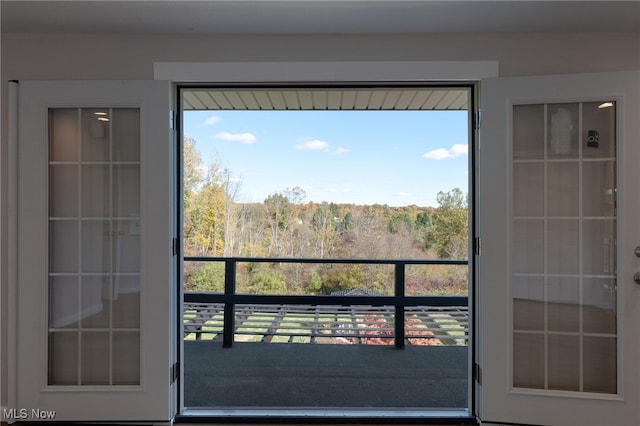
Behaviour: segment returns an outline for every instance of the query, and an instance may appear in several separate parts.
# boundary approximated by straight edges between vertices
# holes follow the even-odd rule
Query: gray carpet
[[[233,348],[224,349],[220,342],[185,341],[184,368],[185,407],[234,408],[248,407],[255,408],[301,408],[305,407],[314,408],[467,408],[468,378],[468,348],[457,346],[407,346],[403,351],[387,346],[301,344],[235,343]]]

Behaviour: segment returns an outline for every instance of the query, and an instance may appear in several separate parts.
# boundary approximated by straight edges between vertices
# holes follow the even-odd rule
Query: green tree
[[[322,286],[322,279],[320,275],[317,271],[312,271],[309,277],[307,285],[307,293],[321,294]]]
[[[440,258],[466,258],[468,247],[468,205],[467,198],[459,188],[455,188],[447,193],[440,191],[437,196],[439,206],[434,212],[431,217],[431,225],[429,229],[427,244],[434,248],[437,252]]]
[[[397,234],[404,230],[410,232],[413,227],[413,220],[409,214],[409,213],[402,211],[393,213],[391,217],[388,222],[388,229],[389,233],[393,234]]]
[[[233,200],[238,187],[228,170],[222,168],[219,160],[212,162],[206,168],[198,150],[196,141],[192,138],[185,138],[183,142],[183,162],[184,242],[186,254],[209,255],[231,255],[235,239],[235,204]]]
[[[364,287],[366,280],[365,266],[361,264],[350,264],[346,265],[332,265],[322,268],[320,272],[321,282],[318,292],[320,294],[329,294],[334,291],[355,289]]]
[[[236,253],[239,256],[265,257],[266,253],[266,249],[263,243],[265,231],[265,221],[266,221],[264,208],[260,205],[254,204],[241,204],[236,212],[236,216],[238,239]]]
[[[224,246],[223,255],[228,257],[233,256],[234,250],[238,243],[238,224],[237,213],[238,207],[235,201],[236,196],[239,190],[241,180],[235,178],[228,168],[221,168],[219,173],[215,176],[219,179],[217,182],[223,190],[224,198]]]
[[[418,213],[416,217],[416,226],[419,228],[425,228],[429,226],[430,226],[431,222],[430,216],[428,212],[427,211],[423,211],[423,212]]]
[[[185,137],[183,141],[183,208],[184,220],[183,219],[184,232],[185,254],[193,254],[197,249],[196,236],[199,231],[197,224],[199,221],[200,211],[198,213],[194,199],[204,180],[204,176],[202,162],[202,158],[196,147],[196,139]]]
[[[338,227],[339,232],[346,232],[350,231],[354,229],[356,224],[355,221],[353,214],[349,210],[344,216]]]
[[[417,213],[415,222],[414,231],[414,237],[416,242],[419,246],[425,250],[431,248],[431,236],[430,234],[432,221],[431,220],[431,215],[428,210],[424,210]]]
[[[283,193],[289,202],[289,222],[287,238],[285,245],[288,247],[287,254],[292,257],[299,256],[305,256],[305,252],[308,246],[309,234],[307,226],[304,222],[304,213],[303,204],[306,198],[306,191],[298,185],[294,187],[286,188]]]
[[[226,213],[225,209],[226,197],[223,188],[212,182],[207,182],[194,197],[194,207],[192,215],[193,227],[198,231],[191,238],[193,244],[198,248],[198,252],[202,255],[220,256],[224,254],[225,238],[225,225]]]
[[[196,147],[196,140],[192,138],[186,137],[183,140],[183,186],[185,195],[190,194],[197,190],[204,178],[202,157]]]
[[[284,252],[283,239],[290,224],[290,203],[288,198],[284,195],[280,193],[275,193],[268,196],[263,203],[269,225],[270,233],[270,242],[268,252],[270,255],[281,256]]]
[[[220,293],[224,292],[225,267],[224,263],[218,262],[210,263],[208,262],[203,265],[185,265],[184,276],[184,280],[185,284],[184,289],[186,291],[199,291]]]
[[[278,270],[275,266],[267,265],[259,265],[250,269],[249,284],[249,292],[252,294],[287,294],[286,276]]]
[[[337,233],[336,219],[338,218],[339,213],[337,205],[333,203],[322,202],[317,208],[312,217],[311,222],[313,233],[313,244],[316,250],[317,256],[321,258],[327,257],[333,250],[334,245],[336,241]]]

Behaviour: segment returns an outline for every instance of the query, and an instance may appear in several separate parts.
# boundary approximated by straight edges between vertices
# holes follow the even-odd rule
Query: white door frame
[[[159,80],[167,80],[177,84],[187,83],[216,84],[252,84],[266,83],[299,84],[310,83],[339,83],[343,84],[368,82],[382,84],[386,82],[403,83],[429,83],[462,81],[472,83],[479,83],[482,79],[499,77],[499,61],[366,61],[352,62],[225,62],[213,63],[191,62],[155,62],[154,67],[154,79]],[[469,387],[469,406],[471,415],[476,415],[478,396],[477,382],[473,381]],[[470,323],[471,342],[477,340],[476,334],[477,326],[473,319]],[[469,358],[470,364],[477,358],[477,345],[473,343],[470,347],[471,354]],[[477,129],[469,128],[472,135],[470,142],[477,143]],[[473,105],[477,108],[478,93],[474,92]],[[476,259],[469,257],[470,268],[476,265]],[[476,293],[468,295],[472,302],[477,295],[477,290],[472,290]],[[474,316],[475,306],[470,305],[470,316]],[[468,365],[470,373],[475,371],[472,365]],[[185,409],[181,400],[179,411]],[[475,232],[470,223],[470,232]],[[470,163],[470,170],[476,166]],[[476,218],[472,217],[473,223],[476,224]],[[470,186],[469,191],[477,191]],[[185,391],[181,387],[180,395]],[[469,379],[474,380],[471,373]],[[179,353],[183,353],[182,346]],[[182,376],[180,382],[182,387]]]

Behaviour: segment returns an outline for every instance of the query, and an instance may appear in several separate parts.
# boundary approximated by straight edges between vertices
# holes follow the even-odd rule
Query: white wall
[[[453,34],[341,36],[197,36],[74,34],[1,34],[1,91],[0,198],[0,292],[0,337],[0,406],[6,406],[7,304],[6,300],[7,284],[7,216],[7,81],[12,80],[41,79],[153,79],[153,62],[180,61],[184,62],[335,61],[375,61],[498,60],[501,76],[589,72],[640,69],[640,34],[636,33],[586,34]]]

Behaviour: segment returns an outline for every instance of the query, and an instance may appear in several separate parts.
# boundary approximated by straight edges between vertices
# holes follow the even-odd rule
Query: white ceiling
[[[2,33],[92,33],[165,34],[247,34],[252,35],[307,34],[388,34],[474,32],[640,32],[640,0],[626,1],[535,1],[391,0],[202,0],[121,1],[117,0],[91,1],[60,1],[0,0],[1,27]]]

